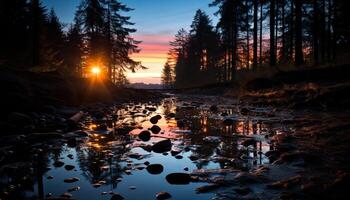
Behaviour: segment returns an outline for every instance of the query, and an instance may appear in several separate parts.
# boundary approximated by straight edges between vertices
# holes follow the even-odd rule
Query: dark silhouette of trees
[[[18,69],[41,72],[58,71],[65,74],[70,75],[87,77],[91,66],[97,65],[102,67],[106,72],[106,77],[116,83],[120,80],[125,84],[125,70],[129,70],[134,71],[140,68],[144,68],[141,63],[135,61],[130,58],[130,54],[139,52],[138,45],[140,42],[134,40],[131,36],[136,30],[132,28],[133,23],[130,22],[130,17],[121,15],[131,10],[130,8],[116,0],[82,0],[75,17],[74,23],[67,28],[60,22],[53,9],[48,13],[46,8],[41,4],[40,0],[17,0],[13,1],[0,1],[0,26],[4,27],[0,33],[0,65],[4,65]]]
[[[168,62],[164,65],[162,73],[162,77],[160,78],[162,78],[161,82],[162,80],[162,85],[163,85],[165,89],[171,89],[173,87],[174,81],[174,77],[173,70],[169,63]]]
[[[345,52],[349,52],[350,31],[349,26],[349,20],[346,20],[346,13],[349,8],[349,2],[342,0],[245,0],[241,1],[233,0],[215,0],[208,6],[217,6],[218,10],[215,14],[220,17],[215,31],[218,35],[217,46],[219,46],[216,57],[216,61],[209,59],[210,65],[214,71],[204,76],[210,82],[228,82],[236,80],[242,71],[265,69],[274,71],[293,66],[298,67],[317,66],[321,64],[336,63],[342,60],[346,60]],[[179,53],[175,60],[176,88],[209,83],[195,80],[201,80],[200,76],[204,74],[201,67],[203,63],[200,57],[202,48],[195,45],[194,40],[203,30],[194,31],[192,30],[185,45],[180,45],[183,49],[187,49],[183,54]],[[191,78],[185,77],[191,74]],[[343,55],[341,60],[339,55]]]
[[[196,86],[204,84],[214,83],[218,81],[220,72],[218,63],[220,58],[219,49],[219,36],[215,31],[207,14],[198,9],[193,20],[189,34],[182,29],[175,35],[175,40],[170,43],[172,47],[169,53],[169,65],[173,65],[175,68],[175,83],[176,87],[181,87]]]

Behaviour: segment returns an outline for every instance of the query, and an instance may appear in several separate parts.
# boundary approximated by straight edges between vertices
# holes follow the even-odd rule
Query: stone
[[[61,196],[62,198],[66,198],[70,199],[73,195],[67,192],[65,194],[64,192]]]
[[[150,122],[153,124],[157,124],[158,122],[162,117],[159,115],[155,115],[157,116],[154,116],[150,118]]]
[[[156,199],[158,200],[162,200],[169,199],[173,196],[167,192],[160,192],[156,194]]]
[[[151,133],[149,131],[143,130],[145,131],[141,131],[138,136],[141,140],[145,142],[149,141],[151,137]]]
[[[218,107],[216,105],[212,105],[212,107],[211,105],[209,109],[211,110],[209,111],[216,112],[218,111]]]
[[[171,150],[172,144],[170,140],[168,138],[167,140],[163,140],[156,143],[152,146],[152,151],[158,153],[163,153]]]
[[[223,123],[225,126],[229,126],[234,125],[235,121],[233,119],[227,118],[229,119],[225,119],[223,122]]]
[[[57,161],[53,163],[53,166],[57,168],[62,167],[65,163],[61,161]]]
[[[66,183],[71,183],[76,182],[80,180],[79,178],[73,177],[74,178],[70,178],[64,179],[65,184]]]
[[[161,129],[159,126],[155,125],[153,125],[150,129],[153,134],[157,134],[160,133]]]
[[[166,177],[167,182],[171,184],[180,185],[189,184],[191,180],[191,178],[189,174],[185,173],[171,173],[172,174],[168,174]]]
[[[122,195],[117,194],[113,194],[110,200],[124,200],[124,197],[120,196]]]
[[[161,164],[151,164],[149,165],[148,165],[146,169],[149,173],[154,175],[161,174],[163,172],[164,168]]]
[[[70,171],[74,169],[76,167],[72,165],[65,165],[65,169],[68,171]]]

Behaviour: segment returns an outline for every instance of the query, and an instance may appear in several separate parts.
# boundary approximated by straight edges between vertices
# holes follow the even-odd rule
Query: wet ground
[[[298,128],[295,118],[305,115],[299,113],[297,117],[291,110],[279,108],[252,106],[230,99],[215,97],[194,97],[172,96],[159,102],[118,104],[114,105],[93,106],[85,109],[81,124],[82,130],[66,134],[62,137],[56,133],[36,134],[32,142],[17,146],[8,153],[13,154],[13,159],[1,167],[0,176],[1,199],[42,199],[46,198],[101,199],[155,199],[158,193],[158,199],[193,199],[266,199],[281,197],[281,189],[285,189],[283,184],[300,183],[294,179],[301,179],[299,171],[306,166],[299,163],[288,164],[277,157],[286,150],[294,149],[291,145],[281,148],[281,138],[295,133]],[[281,180],[289,180],[285,183],[280,183]],[[45,137],[45,142],[41,141],[41,137]],[[317,119],[319,114],[311,118]],[[274,162],[280,165],[270,165]],[[269,184],[268,190],[264,188]]]

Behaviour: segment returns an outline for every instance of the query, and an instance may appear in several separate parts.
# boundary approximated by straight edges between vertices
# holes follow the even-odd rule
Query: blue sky
[[[167,51],[169,48],[168,42],[171,41],[174,35],[180,28],[184,28],[188,30],[196,10],[201,9],[207,12],[207,13],[213,20],[213,24],[217,23],[217,19],[213,14],[218,8],[211,8],[208,6],[213,0],[122,0],[122,2],[135,10],[126,14],[131,17],[131,21],[135,23],[134,27],[138,30],[133,36],[137,39],[143,41],[143,44],[140,46],[142,50],[139,55],[133,55],[134,59],[142,61],[142,63],[150,69],[134,74],[128,73],[129,79],[133,82],[138,82],[159,83],[160,81],[161,70],[166,60]],[[81,0],[42,0],[43,4],[49,9],[54,8],[58,16],[63,23],[67,24],[73,21],[75,11]]]

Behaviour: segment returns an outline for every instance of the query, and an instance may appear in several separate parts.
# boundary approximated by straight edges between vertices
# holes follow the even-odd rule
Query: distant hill
[[[132,83],[127,86],[128,88],[141,89],[164,89],[163,86],[164,85],[158,84],[154,84],[138,83]]]

